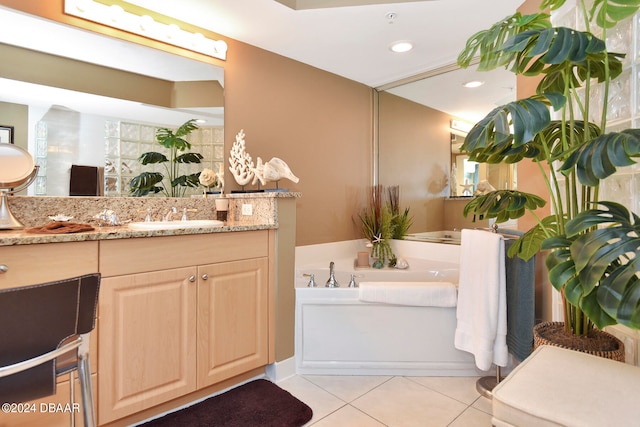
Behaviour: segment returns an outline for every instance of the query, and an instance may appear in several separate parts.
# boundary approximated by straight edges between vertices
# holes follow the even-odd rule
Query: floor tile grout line
[[[390,427],[372,415],[353,405],[358,400],[392,380],[399,378],[408,380],[415,384],[462,404],[466,407],[452,419],[446,426],[450,426],[466,412],[471,409],[481,412],[488,415],[493,415],[479,407],[472,406],[484,398],[480,393],[470,404],[444,393],[437,389],[416,380],[412,377],[399,375],[391,376],[387,376],[385,380],[369,389],[356,397],[348,401],[340,397],[309,378],[311,376],[297,375],[306,382],[323,391],[342,402],[342,405],[316,420],[311,424],[305,424],[305,427],[314,425],[348,406],[380,424],[386,427]]]
[[[347,404],[350,404],[355,401],[361,398],[367,394],[372,391],[395,378],[400,376],[391,376],[381,383],[352,399],[350,401],[346,401],[342,398],[336,395],[330,391],[326,389],[320,385],[305,377],[303,377],[313,384],[335,397],[344,402]]]
[[[404,377],[406,378],[414,383],[424,387],[429,390],[436,392],[443,396],[447,397],[469,407],[470,407],[481,398],[484,397],[480,394],[478,394],[478,396],[470,403],[468,403],[457,398],[444,393],[441,391],[435,388],[429,386],[420,382],[416,381],[409,377]],[[485,413],[487,412],[485,411],[481,411]]]

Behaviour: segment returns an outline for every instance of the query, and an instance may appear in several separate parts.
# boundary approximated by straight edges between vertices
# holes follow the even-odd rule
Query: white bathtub
[[[418,242],[399,241],[391,243],[395,254],[408,260],[410,265],[409,270],[375,269],[354,269],[356,251],[365,250],[362,240],[296,248],[296,308],[295,347],[296,371],[300,374],[345,375],[472,376],[482,374],[476,368],[472,355],[454,348],[456,308],[405,306],[362,302],[358,299],[359,289],[347,287],[351,273],[357,274],[356,281],[447,281],[457,283],[459,247],[452,245]],[[330,261],[334,261],[339,288],[326,288]],[[309,278],[303,274],[315,274],[316,288],[307,287]]]

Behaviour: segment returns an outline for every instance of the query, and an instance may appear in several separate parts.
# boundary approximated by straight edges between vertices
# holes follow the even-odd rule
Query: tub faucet
[[[330,288],[339,287],[339,283],[338,283],[335,278],[334,265],[334,261],[330,262],[330,276],[328,280],[327,281],[325,286]]]

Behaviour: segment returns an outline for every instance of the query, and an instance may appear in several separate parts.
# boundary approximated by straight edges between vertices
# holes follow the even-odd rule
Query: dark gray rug
[[[292,427],[301,427],[310,420],[313,414],[311,408],[287,392],[268,380],[260,379],[248,383],[203,401],[181,410],[143,424],[146,427]]]

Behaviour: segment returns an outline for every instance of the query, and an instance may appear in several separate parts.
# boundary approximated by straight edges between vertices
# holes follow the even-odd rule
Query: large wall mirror
[[[187,165],[181,173],[196,173],[206,166],[222,174],[223,169],[224,83],[224,68],[151,48],[24,15],[10,10],[0,9],[0,17],[7,26],[0,35],[0,46],[10,60],[0,65],[0,118],[1,125],[16,125],[16,144],[25,145],[41,167],[36,183],[29,188],[29,195],[69,196],[72,166],[97,168],[102,177],[102,194],[109,196],[127,196],[129,179],[142,171],[153,171],[153,166],[144,167],[136,160],[140,153],[150,151],[162,151],[154,141],[157,128],[176,128],[191,118],[198,120],[200,129],[189,136],[194,150],[205,156],[201,165]],[[202,189],[191,191],[202,193]]]
[[[473,184],[472,193],[476,191],[478,182],[486,180],[496,188],[516,188],[516,174],[509,165],[478,165],[467,161],[469,157],[459,151],[469,128],[483,118],[493,109],[516,99],[515,75],[503,68],[489,72],[478,72],[475,65],[466,69],[451,66],[413,79],[409,82],[392,85],[384,91],[442,112],[450,116],[449,122],[451,149],[451,164],[456,166],[458,188],[451,188],[451,196],[462,196],[465,180]],[[385,144],[389,142],[381,140],[379,144]],[[478,82],[476,87],[472,82]]]
[[[445,221],[433,213],[443,211],[443,200],[458,196],[471,196],[486,183],[497,189],[516,188],[517,176],[514,165],[481,165],[468,161],[468,157],[459,150],[468,129],[496,107],[515,100],[516,94],[515,75],[503,69],[487,72],[478,72],[475,65],[465,69],[452,65],[399,82],[378,88],[378,125],[376,167],[376,179],[383,185],[399,185],[406,204],[410,206],[415,218],[412,232],[434,230]],[[463,85],[474,81],[483,82],[480,86],[469,88]]]

